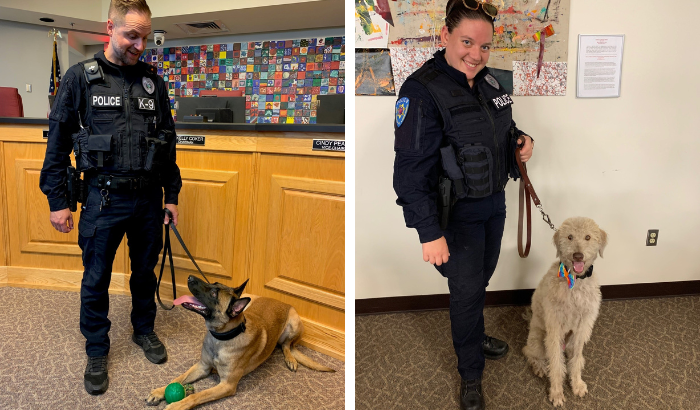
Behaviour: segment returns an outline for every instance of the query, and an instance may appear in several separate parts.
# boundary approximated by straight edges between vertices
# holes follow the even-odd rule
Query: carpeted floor
[[[110,382],[109,390],[101,396],[88,396],[83,386],[83,375],[86,363],[83,337],[79,330],[79,293],[5,287],[0,289],[0,409],[106,409],[161,409],[166,406],[164,401],[157,407],[146,406],[144,400],[152,389],[166,384],[193,365],[199,358],[205,330],[203,320],[200,316],[179,307],[171,311],[158,310],[155,329],[168,350],[169,360],[161,365],[152,364],[145,358],[141,349],[131,341],[130,296],[110,295],[111,347],[108,366]],[[344,362],[302,347],[302,351],[319,362],[338,371],[334,373],[315,372],[301,366],[295,374],[287,369],[280,349],[276,349],[270,359],[257,369],[242,379],[235,396],[199,406],[203,409],[343,409],[345,398]],[[218,381],[217,376],[211,376],[194,384],[195,392],[214,386]]]
[[[567,382],[565,389],[566,401],[563,408],[569,410],[635,410],[639,409],[700,410],[700,296],[603,302],[600,316],[594,327],[592,338],[583,351],[586,362],[582,377],[588,386],[589,394],[583,398],[574,397]],[[458,390],[459,376],[456,370],[456,357],[452,346],[448,310],[438,311],[364,316],[356,317],[355,409],[458,409]],[[507,356],[497,361],[487,361],[483,380],[487,409],[538,410],[554,408],[547,399],[548,381],[536,377],[527,365],[521,351],[527,339],[527,323],[521,317],[525,307],[499,307],[485,309],[486,334],[507,340],[511,349]]]

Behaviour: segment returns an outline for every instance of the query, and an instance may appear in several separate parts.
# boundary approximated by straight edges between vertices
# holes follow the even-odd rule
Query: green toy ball
[[[168,404],[182,400],[185,396],[185,389],[183,385],[179,383],[171,383],[166,387],[165,392],[165,399]]]

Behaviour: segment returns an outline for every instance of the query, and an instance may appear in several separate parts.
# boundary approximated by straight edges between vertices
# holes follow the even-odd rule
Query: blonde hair
[[[151,17],[151,11],[145,0],[111,0],[108,14],[108,18],[112,20],[116,24],[121,24],[125,15],[129,12],[132,11]]]

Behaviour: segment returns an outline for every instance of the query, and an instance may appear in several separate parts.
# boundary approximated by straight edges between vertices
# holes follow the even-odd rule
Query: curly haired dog
[[[550,382],[549,400],[556,406],[562,406],[564,402],[563,383],[568,368],[573,393],[582,398],[587,392],[587,385],[581,378],[581,372],[584,366],[583,347],[590,339],[594,324],[598,316],[602,297],[597,275],[593,275],[593,264],[599,253],[602,258],[608,235],[591,219],[582,217],[568,218],[555,233],[553,239],[559,260],[552,265],[537,287],[532,298],[528,340],[523,352],[535,374],[540,377],[548,375]],[[566,364],[564,353],[569,360]]]

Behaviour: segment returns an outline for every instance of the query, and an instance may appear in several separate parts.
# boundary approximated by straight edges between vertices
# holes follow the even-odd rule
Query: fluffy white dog
[[[594,324],[598,316],[602,297],[597,277],[593,272],[593,264],[599,253],[602,258],[607,241],[607,234],[592,219],[581,217],[567,219],[554,235],[553,240],[559,260],[552,265],[537,287],[532,297],[531,316],[528,340],[523,352],[535,374],[540,377],[548,375],[550,382],[549,400],[556,406],[562,406],[564,402],[563,383],[568,368],[572,390],[575,395],[582,397],[587,393],[587,385],[581,378],[581,372],[584,366],[583,347],[590,339]],[[565,354],[569,362],[565,363]]]

